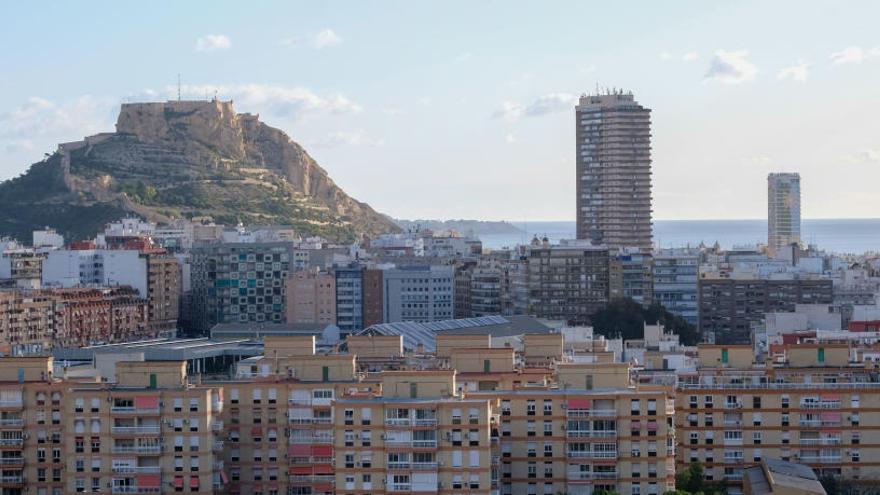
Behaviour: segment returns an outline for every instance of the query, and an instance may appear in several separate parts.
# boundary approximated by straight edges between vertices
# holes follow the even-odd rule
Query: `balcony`
[[[111,470],[112,473],[121,474],[159,474],[161,470],[160,466],[121,466],[117,465],[112,467]]]
[[[0,477],[0,483],[5,484],[24,484],[24,477],[21,475],[4,475]]]
[[[137,434],[141,434],[158,435],[160,432],[160,426],[115,426],[110,428],[112,434],[121,434],[126,435]]]
[[[411,491],[412,484],[408,483],[394,483],[388,485],[388,492],[407,492]]]
[[[599,459],[616,459],[619,454],[615,451],[577,451],[570,450],[568,453],[568,457],[578,458]]]
[[[613,438],[617,436],[617,431],[613,430],[568,430],[565,435],[570,438]]]
[[[818,427],[822,425],[822,421],[819,419],[801,419],[799,422],[800,426],[813,427]]]
[[[335,483],[335,475],[289,475],[289,483],[308,484],[331,483]]]
[[[219,420],[215,420],[211,422],[211,430],[215,432],[218,432],[223,430],[224,426],[224,422]]]
[[[798,457],[799,462],[806,463],[814,463],[818,464],[827,463],[840,463],[843,458],[839,455],[802,455]]]
[[[0,438],[0,447],[21,447],[23,444],[23,438]]]
[[[24,457],[7,457],[5,458],[0,458],[0,466],[24,466]]]
[[[726,409],[742,409],[743,407],[743,403],[741,402],[725,402],[723,406]]]
[[[838,409],[842,406],[840,401],[824,401],[822,402],[802,402],[800,405],[801,409]]]
[[[154,494],[161,493],[161,487],[148,487],[126,486],[117,485],[112,487],[111,491],[112,493],[127,494]]]
[[[137,408],[133,406],[114,406],[110,408],[111,414],[124,415],[160,415],[160,407],[150,408]]]
[[[134,446],[122,445],[120,446],[113,446],[111,450],[112,454],[124,454],[147,455],[159,455],[162,451],[162,445]]]
[[[410,426],[412,423],[409,418],[386,418],[385,421],[386,426]]]
[[[803,438],[799,440],[799,444],[804,446],[821,445],[839,445],[842,443],[841,438]]]
[[[22,427],[24,424],[24,420],[21,418],[4,418],[0,420],[0,427]]]
[[[216,453],[221,452],[223,451],[224,447],[224,443],[222,440],[218,440],[213,442],[212,447],[212,451]]]
[[[414,426],[428,427],[432,427],[436,426],[437,422],[437,418],[418,418],[412,421]]]
[[[568,472],[568,480],[580,481],[595,480],[608,480],[617,479],[618,475],[617,471],[611,472],[585,472],[575,471],[573,472]]]
[[[407,470],[411,469],[411,463],[407,461],[389,461],[386,466],[388,470]]]
[[[5,400],[0,400],[0,408],[23,408],[23,399],[7,399]]]

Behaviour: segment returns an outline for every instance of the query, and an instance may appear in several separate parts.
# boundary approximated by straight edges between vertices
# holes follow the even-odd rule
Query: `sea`
[[[655,220],[653,233],[655,246],[662,248],[697,246],[701,243],[711,246],[717,242],[724,249],[745,246],[753,247],[758,243],[767,243],[767,220],[743,220]],[[860,254],[871,252],[880,252],[880,219],[804,219],[802,223],[802,241],[826,251],[835,253]],[[475,234],[482,240],[484,248],[499,249],[527,243],[535,236],[541,238],[545,236],[552,242],[575,238],[575,221],[532,221],[528,222],[510,222],[522,232],[506,234]]]

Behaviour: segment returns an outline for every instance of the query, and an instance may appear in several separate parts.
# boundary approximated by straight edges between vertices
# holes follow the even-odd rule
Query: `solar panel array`
[[[403,344],[406,349],[415,349],[418,344],[422,344],[427,352],[435,352],[435,334],[448,330],[489,326],[510,323],[505,317],[493,315],[482,317],[446,320],[422,323],[416,322],[401,322],[377,324],[362,330],[359,334],[399,335],[403,337]]]

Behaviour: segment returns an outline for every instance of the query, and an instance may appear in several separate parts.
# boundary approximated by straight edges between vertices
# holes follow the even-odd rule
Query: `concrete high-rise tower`
[[[800,244],[801,238],[800,176],[796,173],[769,173],[768,178],[768,246],[772,254],[776,254],[781,250],[793,244]]]
[[[651,160],[650,110],[638,104],[631,93],[614,91],[601,94],[582,96],[576,108],[577,237],[610,247],[635,247],[648,249],[652,247]]]

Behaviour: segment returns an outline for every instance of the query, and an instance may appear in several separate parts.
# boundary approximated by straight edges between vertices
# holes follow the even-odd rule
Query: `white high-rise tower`
[[[801,240],[800,176],[796,173],[770,173],[768,177],[768,244],[771,254],[775,255],[792,244],[800,244]]]

